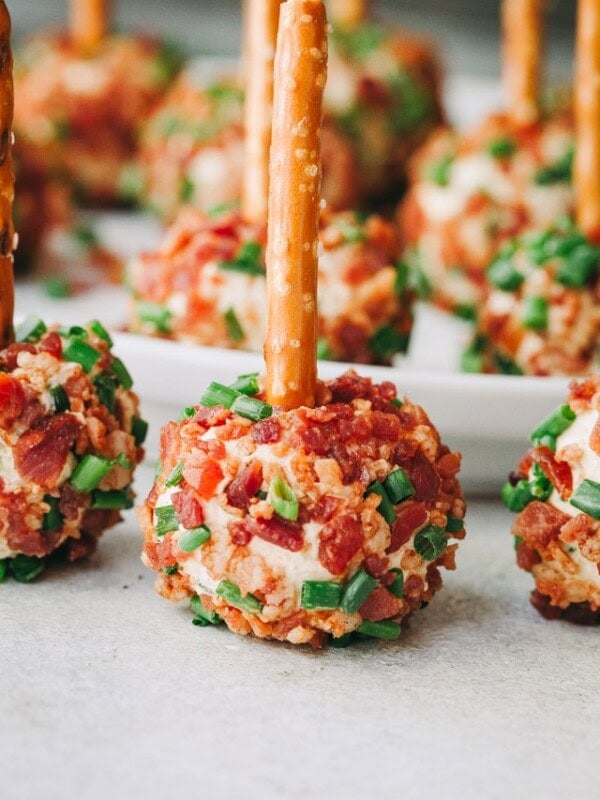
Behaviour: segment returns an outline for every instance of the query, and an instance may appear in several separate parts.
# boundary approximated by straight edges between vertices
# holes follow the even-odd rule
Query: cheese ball
[[[132,380],[123,363],[111,353],[111,338],[99,322],[93,321],[85,327],[48,330],[40,319],[26,318],[17,328],[17,342],[0,351],[0,576],[11,575],[19,581],[33,580],[43,569],[50,555],[73,561],[92,553],[102,533],[120,520],[120,511],[133,505],[131,486],[134,468],[142,460],[146,424],[139,416],[138,398],[131,390]]]
[[[397,196],[404,178],[407,158],[441,119],[439,99],[439,68],[431,48],[414,37],[392,35],[382,27],[368,23],[353,32],[334,31],[330,40],[329,78],[325,91],[322,136],[323,181],[322,193],[330,208],[341,210],[382,202],[391,194]],[[132,193],[141,202],[171,220],[179,208],[187,203],[203,211],[240,198],[244,149],[243,92],[237,83],[230,79],[207,80],[206,72],[189,70],[184,73],[145,126],[142,132],[137,174],[133,174]]]
[[[564,619],[581,624],[600,624],[600,374],[572,382],[567,403],[558,409],[540,425],[532,435],[533,449],[528,452],[504,488],[503,496],[508,508],[518,514],[512,526],[518,565],[533,575],[536,587],[530,601],[545,618]]]
[[[197,407],[187,408],[178,422],[169,422],[161,431],[160,472],[139,515],[144,534],[143,562],[158,573],[157,591],[175,602],[189,597],[198,625],[225,623],[233,632],[321,647],[329,638],[342,645],[353,632],[386,639],[398,638],[402,619],[431,599],[442,583],[439,568],[453,569],[457,539],[463,538],[465,505],[457,478],[461,457],[444,446],[424,411],[407,400],[399,401],[392,383],[377,385],[351,371],[320,386],[319,406],[288,411],[277,410],[260,400],[256,375],[242,376],[232,387],[210,384]]]
[[[132,326],[134,331],[207,345],[261,351],[265,337],[266,295],[264,256],[266,233],[264,226],[248,225],[236,211],[213,218],[192,209],[184,209],[168,232],[162,245],[156,252],[143,254],[130,264],[129,282],[134,294]],[[323,358],[364,363],[389,363],[393,356],[406,350],[412,323],[413,294],[405,265],[398,263],[399,245],[395,228],[379,216],[361,217],[349,212],[335,214],[325,213],[321,218],[319,273],[319,356]]]
[[[541,376],[552,375],[580,375],[588,373],[598,364],[600,337],[600,249],[589,242],[568,219],[542,232],[527,234],[503,246],[486,272],[487,292],[479,313],[475,340],[463,358],[464,366],[472,371],[503,372]]]
[[[572,120],[568,114],[556,114],[541,122],[524,127],[516,124],[507,116],[499,115],[489,118],[469,136],[463,136],[447,129],[435,134],[413,160],[410,173],[411,187],[398,212],[406,261],[422,274],[425,294],[438,306],[461,316],[473,316],[485,293],[485,271],[504,243],[529,230],[549,227],[564,215],[572,215],[574,206],[571,173],[574,139]]]
[[[115,35],[107,38],[91,53],[80,54],[66,33],[36,35],[28,40],[16,57],[15,74],[15,118],[16,152],[25,176],[40,174],[60,179],[72,189],[77,200],[95,204],[112,204],[121,202],[119,183],[122,169],[131,159],[135,151],[138,127],[164,92],[180,65],[180,59],[173,49],[155,39]]]

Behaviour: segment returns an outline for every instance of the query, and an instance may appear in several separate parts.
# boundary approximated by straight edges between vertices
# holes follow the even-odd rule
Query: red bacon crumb
[[[362,542],[362,533],[360,525],[356,518],[348,515],[343,515],[335,518],[322,529],[319,536],[320,540],[319,547],[319,559],[322,565],[333,574],[343,574],[350,560],[360,549]]]
[[[526,507],[515,519],[512,529],[513,535],[520,536],[527,545],[534,550],[547,547],[553,540],[557,539],[562,526],[569,521],[569,517],[554,507],[536,500],[529,503]]]
[[[571,469],[568,463],[556,459],[553,452],[547,446],[539,446],[532,450],[531,455],[533,462],[538,463],[540,468],[559,493],[562,499],[566,499],[571,495],[573,487],[573,482]]]
[[[518,566],[523,570],[531,572],[534,566],[542,560],[537,552],[524,542],[520,542],[517,547],[516,558]]]
[[[252,437],[257,444],[264,444],[277,442],[279,440],[281,433],[281,426],[276,417],[269,417],[271,418],[257,422],[252,428]]]
[[[391,540],[386,552],[389,553],[394,553],[409,540],[415,531],[423,526],[427,520],[428,516],[428,512],[425,503],[419,503],[412,501],[406,501],[397,508],[396,512],[397,518],[391,526]]]
[[[183,473],[184,478],[191,487],[195,489],[202,498],[209,499],[213,496],[218,485],[223,478],[223,474],[221,468],[218,463],[204,456],[194,461],[191,461],[184,466]]]
[[[57,358],[60,358],[62,354],[62,341],[60,336],[55,330],[46,334],[42,339],[39,346],[39,351],[47,352]]]
[[[371,621],[378,621],[396,616],[402,609],[404,604],[402,600],[396,597],[383,586],[378,586],[371,594],[363,604],[360,609],[361,616],[366,620]]]
[[[235,477],[225,490],[229,505],[239,509],[243,509],[247,508],[251,500],[259,490],[262,484],[263,477],[261,464],[257,461],[252,461],[243,468]]]
[[[6,428],[10,427],[17,418],[22,414],[25,403],[25,393],[20,383],[8,374],[0,372],[0,427]]]
[[[50,489],[55,487],[62,471],[69,453],[81,428],[81,424],[73,414],[63,413],[42,419],[20,437],[13,450],[16,468],[22,477],[31,482]]]
[[[281,519],[275,516],[270,519],[255,519],[249,516],[245,518],[245,524],[250,533],[259,537],[275,545],[294,552],[301,550],[304,545],[303,529],[301,525],[296,523]]]
[[[201,505],[195,497],[189,492],[183,490],[173,494],[171,498],[178,520],[184,528],[191,529],[198,527],[204,522],[204,513]]]

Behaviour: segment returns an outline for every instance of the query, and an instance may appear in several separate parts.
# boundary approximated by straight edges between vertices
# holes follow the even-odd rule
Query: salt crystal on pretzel
[[[504,0],[502,8],[503,40],[503,64],[504,80],[509,112],[516,123],[527,124],[534,122],[539,117],[538,100],[538,91],[542,45],[541,19],[542,0]]]

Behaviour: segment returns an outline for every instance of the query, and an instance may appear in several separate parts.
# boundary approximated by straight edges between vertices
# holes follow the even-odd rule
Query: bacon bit
[[[317,522],[324,523],[329,521],[337,512],[343,502],[341,499],[330,495],[322,495],[319,499],[311,511],[310,516],[311,519]]]
[[[23,478],[42,487],[50,489],[55,487],[66,462],[70,450],[81,428],[81,424],[76,417],[69,413],[64,413],[44,418],[38,422],[28,431],[21,435],[14,448],[14,458],[16,469]]]
[[[144,545],[144,552],[151,568],[154,570],[159,570],[165,567],[173,566],[177,561],[172,549],[172,541],[171,537],[167,535],[162,540],[157,542],[151,541],[146,541]]]
[[[8,346],[2,353],[2,359],[9,373],[13,371],[17,368],[17,363],[18,355],[22,352],[26,352],[32,354],[36,354],[38,349],[32,344],[16,344],[16,343]]]
[[[347,485],[359,479],[361,472],[361,467],[358,455],[354,452],[350,452],[339,442],[334,442],[330,449],[330,454],[337,462],[342,472],[343,484]]]
[[[16,419],[22,414],[26,399],[24,390],[19,381],[8,374],[0,372],[0,427],[5,428],[9,428]]]
[[[228,522],[227,527],[232,543],[238,546],[244,546],[248,544],[252,538],[252,533],[248,528],[244,520],[233,520]]]
[[[550,543],[558,538],[562,526],[569,521],[569,517],[554,507],[536,500],[528,504],[524,510],[517,515],[512,527],[513,535],[522,537],[523,541],[532,549],[546,548]]]
[[[259,421],[252,427],[251,433],[252,437],[257,444],[264,444],[277,442],[281,435],[281,425],[276,417],[271,417],[265,420]]]
[[[344,572],[350,560],[358,551],[362,545],[363,537],[361,526],[355,517],[348,515],[343,515],[335,518],[322,529],[319,535],[320,540],[319,547],[319,559],[322,565],[333,574],[340,574]]]
[[[596,454],[600,456],[600,416],[596,422],[592,431],[590,435],[589,442],[590,447]]]
[[[224,477],[220,466],[217,462],[205,457],[201,459],[197,458],[189,462],[184,466],[183,475],[188,484],[204,499],[209,499],[213,496],[218,485]]]
[[[580,549],[583,556],[594,563],[600,562],[600,522],[591,519],[587,514],[579,514],[567,522],[561,529],[560,539],[565,542],[569,542],[576,541]]]
[[[371,594],[363,604],[360,609],[360,613],[363,619],[374,622],[393,617],[400,613],[404,606],[403,600],[396,597],[392,594],[383,586],[378,586]]]
[[[6,522],[5,532],[8,546],[14,551],[28,555],[44,556],[50,552],[56,547],[61,535],[60,531],[43,533],[40,529],[31,530],[26,522],[27,516],[31,511],[26,500],[22,495],[12,494],[0,495],[0,522],[4,518]]]
[[[191,529],[198,527],[204,522],[204,513],[201,505],[191,493],[182,490],[173,494],[171,498],[178,520],[184,528]]]
[[[516,553],[516,561],[518,566],[525,571],[531,572],[534,566],[540,562],[541,558],[537,551],[533,549],[523,541],[519,543]]]
[[[443,478],[452,478],[460,470],[461,462],[461,458],[460,454],[451,452],[444,455],[436,461],[436,468],[439,475]]]
[[[416,608],[419,604],[424,590],[424,580],[418,575],[410,575],[404,584],[404,599],[410,604],[412,608]]]
[[[533,449],[531,452],[532,461],[539,464],[540,468],[559,493],[562,499],[567,499],[572,493],[573,485],[573,481],[571,469],[568,463],[563,461],[557,461],[552,451],[547,446],[540,446]]]
[[[122,519],[119,511],[107,509],[88,509],[84,514],[81,526],[82,531],[98,539],[104,531],[117,524]]]
[[[40,342],[39,349],[42,352],[47,352],[56,357],[56,358],[60,358],[62,354],[62,341],[60,336],[56,331],[52,331],[44,336]]]
[[[232,412],[228,409],[222,406],[216,406],[212,407],[199,407],[191,421],[201,424],[208,429],[222,424],[232,416]]]
[[[426,573],[428,589],[428,594],[432,596],[442,588],[443,580],[438,566],[434,563],[433,563],[428,566]]]
[[[361,103],[372,106],[389,107],[391,100],[390,92],[386,85],[381,80],[375,79],[369,76],[362,76],[358,82],[357,93]]]
[[[69,483],[65,483],[61,488],[58,504],[58,508],[60,512],[68,521],[76,520],[81,510],[89,504],[89,496],[73,489]]]
[[[295,628],[308,623],[308,617],[305,611],[300,610],[292,615],[274,624],[272,630],[273,637],[277,639],[285,639],[288,633]]]
[[[87,557],[95,551],[97,546],[97,538],[83,532],[79,539],[70,539],[65,542],[64,547],[64,554],[69,562],[74,562]]]
[[[372,415],[372,428],[374,436],[389,441],[395,441],[399,438],[400,430],[400,420],[395,414],[387,414],[377,411]]]
[[[239,509],[245,509],[261,487],[263,478],[262,467],[259,461],[251,461],[240,471],[227,487],[225,491],[229,505]]]
[[[257,519],[247,516],[244,521],[246,526],[252,535],[255,535],[264,540],[282,548],[294,552],[301,550],[304,545],[303,527],[299,524],[288,521],[275,516],[270,519]]]
[[[374,392],[374,388],[370,379],[358,376],[353,370],[350,370],[329,383],[329,387],[332,394],[333,403],[349,403],[353,400],[358,398],[363,399],[371,399]]]
[[[531,468],[533,461],[532,454],[533,450],[529,450],[522,459],[519,464],[515,473],[520,475],[522,478],[526,478]]]
[[[396,510],[397,518],[391,526],[391,539],[390,544],[386,551],[388,553],[393,553],[399,550],[411,537],[415,531],[423,526],[427,520],[428,516],[426,504],[412,501],[406,501]]]
[[[179,454],[179,441],[178,426],[176,422],[169,421],[161,428],[160,437],[160,446],[159,451],[161,455],[161,459],[164,475],[168,475],[178,462]]]
[[[330,441],[325,430],[321,427],[313,426],[304,428],[299,431],[299,435],[307,450],[318,455],[325,456],[329,454],[330,448]]]
[[[400,464],[407,472],[415,490],[413,497],[414,501],[422,501],[427,502],[433,499],[439,491],[441,481],[434,467],[424,454],[418,452],[410,461]]]
[[[365,559],[364,566],[365,570],[374,578],[381,579],[388,569],[389,560],[374,554],[372,554]],[[392,580],[396,577],[393,573],[390,573]]]

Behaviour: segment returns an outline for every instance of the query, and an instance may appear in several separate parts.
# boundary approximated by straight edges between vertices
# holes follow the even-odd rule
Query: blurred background
[[[498,0],[378,0],[373,3],[380,14],[410,28],[427,33],[439,41],[443,49],[443,57],[450,71],[491,77],[498,73]],[[122,27],[140,27],[151,30],[160,29],[171,38],[181,41],[192,52],[234,54],[238,51],[240,35],[240,0],[115,0],[118,24]],[[570,74],[575,2],[571,0],[549,0],[548,74],[551,79],[562,80]],[[67,0],[7,0],[17,38],[38,27],[50,24],[60,24],[66,17]]]

